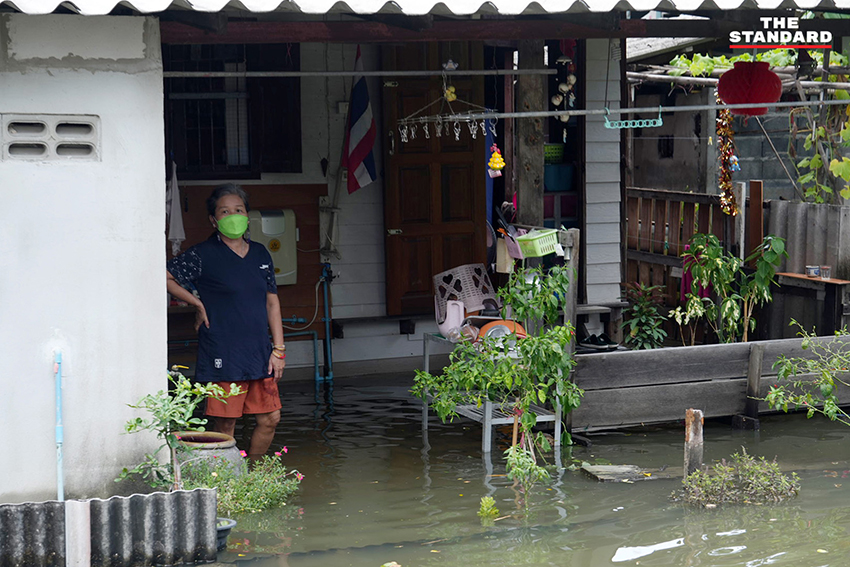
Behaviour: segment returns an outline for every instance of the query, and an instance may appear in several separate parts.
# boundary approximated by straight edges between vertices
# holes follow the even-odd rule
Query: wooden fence
[[[646,424],[683,420],[687,408],[701,409],[706,417],[720,417],[744,414],[747,408],[749,375],[749,389],[763,398],[775,380],[776,372],[771,368],[780,355],[791,357],[811,357],[811,351],[801,349],[802,339],[785,339],[750,343],[719,344],[635,351],[619,351],[576,356],[575,383],[586,391],[580,406],[568,415],[572,432],[591,431]],[[850,389],[838,384],[838,398],[848,400]],[[767,412],[771,409],[762,401],[757,411]],[[850,337],[842,337],[840,341],[850,345]]]
[[[719,195],[712,195],[638,188],[627,188],[626,209],[626,281],[663,286],[671,306],[678,301],[682,262],[681,257],[685,246],[695,233],[714,233],[730,251],[734,246],[735,233],[732,218],[721,212]]]

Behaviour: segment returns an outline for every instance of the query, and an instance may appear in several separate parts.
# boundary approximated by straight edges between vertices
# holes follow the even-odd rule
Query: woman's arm
[[[170,272],[167,272],[167,292],[179,300],[183,301],[195,307],[196,313],[195,330],[197,331],[203,323],[208,329],[210,324],[203,304],[199,298],[181,286]]]
[[[284,345],[284,339],[279,298],[276,293],[267,292],[267,300],[266,305],[268,317],[268,322],[272,337],[273,345]],[[274,350],[270,356],[269,362],[268,373],[279,379],[282,377],[285,364],[285,358],[277,358]],[[285,353],[280,353],[285,357]]]

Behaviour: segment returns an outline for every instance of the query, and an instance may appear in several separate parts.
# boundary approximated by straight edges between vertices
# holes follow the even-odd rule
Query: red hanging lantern
[[[761,103],[773,103],[778,101],[782,92],[782,84],[780,78],[771,71],[767,62],[739,62],[734,63],[734,68],[722,74],[717,86],[718,95],[725,104]],[[768,107],[730,108],[731,113],[736,115],[759,116],[767,113]]]

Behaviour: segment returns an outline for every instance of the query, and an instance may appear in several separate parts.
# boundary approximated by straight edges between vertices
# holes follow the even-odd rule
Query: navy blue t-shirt
[[[207,240],[192,247],[184,253],[168,262],[167,269],[183,287],[194,284],[205,307],[210,326],[200,326],[199,341],[195,380],[200,382],[241,381],[271,377],[267,370],[272,347],[269,337],[266,293],[277,293],[272,260],[266,248],[260,244],[249,241],[249,250],[244,259],[235,253],[215,234]]]

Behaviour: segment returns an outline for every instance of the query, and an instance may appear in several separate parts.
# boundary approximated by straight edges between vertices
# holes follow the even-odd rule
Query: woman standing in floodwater
[[[207,399],[206,415],[215,418],[213,430],[233,436],[237,418],[245,414],[255,415],[257,421],[248,452],[249,458],[258,459],[267,452],[280,418],[281,403],[277,383],[283,375],[286,357],[279,301],[272,260],[266,248],[245,237],[248,225],[249,198],[245,191],[237,185],[227,184],[215,188],[207,200],[207,208],[211,225],[216,231],[211,237],[168,262],[167,269],[167,289],[174,297],[196,307],[195,329],[199,332],[195,381],[218,383],[226,391],[230,391],[230,383],[237,383],[244,392],[223,401]],[[200,299],[187,289],[191,284],[199,291]]]

